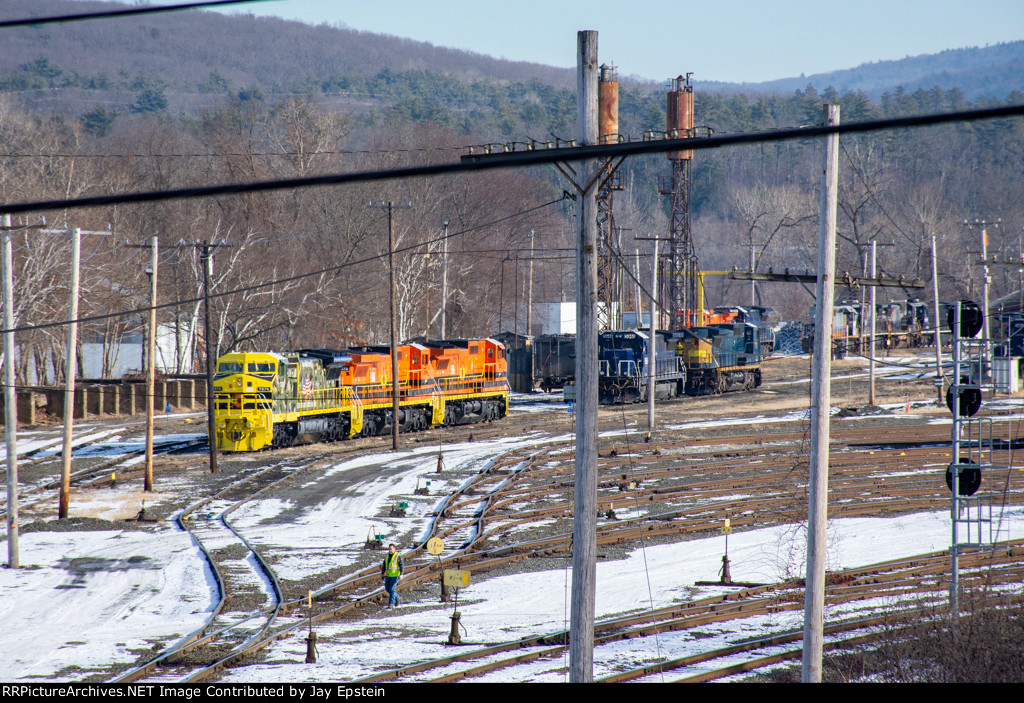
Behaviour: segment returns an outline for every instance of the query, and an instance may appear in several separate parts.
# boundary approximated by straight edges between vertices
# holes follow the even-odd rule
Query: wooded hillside
[[[13,34],[0,62],[0,198],[7,203],[455,162],[468,145],[575,137],[575,96],[561,72],[325,27],[211,14],[198,30],[185,12],[139,19],[40,27]],[[388,201],[410,207],[397,211],[400,336],[438,335],[441,234],[449,221],[449,336],[481,336],[525,326],[525,286],[530,230],[536,231],[534,301],[573,300],[573,202],[562,195],[568,183],[553,169],[517,169],[478,175],[307,189],[111,208],[37,213],[49,223],[102,231],[110,223],[116,236],[86,240],[82,315],[135,310],[148,301],[148,252],[135,247],[157,234],[161,242],[160,297],[180,304],[159,314],[187,332],[182,371],[194,364],[202,273],[195,241],[224,242],[215,257],[215,292],[231,293],[215,300],[218,352],[379,343],[387,335],[386,213],[370,205]],[[989,253],[1018,257],[1024,219],[1020,167],[1024,160],[1024,124],[1015,118],[842,138],[838,269],[862,272],[872,239],[884,244],[879,265],[887,275],[929,276],[929,235],[939,236],[941,296],[977,296],[981,269],[971,262],[980,234],[963,220],[1002,218],[1002,227],[990,230]],[[755,261],[758,268],[814,270],[822,146],[812,139],[698,152],[693,164],[693,234],[703,270],[721,270]],[[1024,93],[971,101],[955,86],[886,91],[876,102],[863,92],[804,87],[787,94],[709,92],[697,86],[696,123],[722,134],[819,124],[822,102],[840,103],[843,122],[1024,102]],[[18,231],[16,319],[22,326],[60,320],[66,315],[67,236]],[[626,259],[641,250],[641,281],[649,281],[647,248],[632,237],[666,235],[668,202],[657,190],[670,174],[666,157],[628,158],[621,169],[626,189],[615,194],[614,215]],[[626,82],[620,94],[621,131],[626,139],[665,129],[663,90]],[[19,377],[60,376],[63,339],[55,327],[18,336],[31,352],[20,359]],[[771,283],[755,289],[755,302],[776,307],[784,319],[806,319],[811,299],[801,288]],[[709,304],[751,303],[749,284],[708,279]],[[143,324],[141,314],[88,325],[86,334],[110,340]],[[324,60],[323,48],[342,35],[361,49],[362,61]],[[1018,288],[1017,267],[993,269],[993,298]],[[119,23],[117,51],[76,53],[68,38],[76,32],[80,48],[112,41],[109,27]],[[67,10],[68,2],[10,3],[40,14]],[[249,31],[267,30],[281,41],[254,41]],[[912,293],[893,289],[885,294],[904,299]],[[75,10],[105,3],[74,3]]]

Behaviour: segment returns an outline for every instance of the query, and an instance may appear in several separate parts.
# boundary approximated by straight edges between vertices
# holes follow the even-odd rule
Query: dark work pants
[[[396,589],[399,577],[391,577],[385,576],[384,581],[384,588],[389,595],[389,600],[388,605],[393,606],[397,605],[400,599]]]

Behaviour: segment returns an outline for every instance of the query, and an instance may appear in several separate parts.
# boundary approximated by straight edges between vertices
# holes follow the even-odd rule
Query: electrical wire
[[[650,607],[653,612],[655,608],[650,573],[650,568],[646,551],[647,547],[642,530],[639,538]],[[626,455],[629,461],[629,474],[635,483],[636,474],[632,451],[629,444],[629,434],[625,414],[625,404],[621,408],[621,415],[626,447]],[[661,682],[664,683],[664,671],[661,666],[662,657],[661,653],[659,633],[656,627],[654,633],[658,665],[658,671],[661,677]],[[638,492],[634,492],[633,497],[635,510],[640,514],[640,500]],[[649,387],[647,392],[651,394],[655,390]]]
[[[718,137],[690,138],[536,150],[464,157],[459,163],[442,164],[362,171],[296,178],[253,181],[230,184],[159,190],[41,201],[28,201],[3,205],[3,212],[10,214],[58,209],[73,209],[134,203],[192,199],[222,195],[232,195],[319,186],[374,182],[453,174],[462,174],[506,168],[662,153],[680,149],[699,150],[768,142],[934,125],[951,122],[993,119],[1024,115],[1024,104],[1001,107],[918,116],[764,132],[754,132]]]
[[[465,152],[476,145],[461,145],[463,146],[431,147],[371,150],[324,150],[313,153],[284,151],[252,152],[228,152],[214,153],[210,152],[149,154],[137,153],[56,153],[0,152],[0,158],[20,159],[29,158],[113,159],[169,159],[174,158],[191,159],[204,158],[215,159],[241,157],[245,158],[260,157],[287,157],[300,155],[309,157],[351,155],[389,155],[415,153]]]
[[[172,5],[138,7],[129,9],[95,12],[83,13],[0,21],[0,28],[17,27],[111,18],[136,15],[153,14],[210,7],[273,1],[271,0],[207,0],[200,2],[195,2]]]
[[[318,270],[226,291],[210,292],[208,296],[177,300],[173,302],[138,308],[126,311],[76,318],[78,319],[22,326],[0,330],[0,334],[11,332],[17,333],[61,327],[73,323],[83,323],[139,315],[154,309],[159,310],[202,302],[207,298],[212,299],[259,290],[277,285],[340,271],[352,267],[386,259],[391,252],[386,251],[380,254]],[[413,251],[427,245],[436,243],[482,229],[557,204],[566,198],[564,192],[561,197],[536,206],[471,227],[410,245],[396,248],[393,253],[398,254]],[[219,245],[211,244],[215,251]]]

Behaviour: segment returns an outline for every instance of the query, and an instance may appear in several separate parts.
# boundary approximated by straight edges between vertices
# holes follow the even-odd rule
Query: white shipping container
[[[533,335],[577,334],[576,302],[559,302],[557,303],[534,303],[533,308]],[[607,326],[607,303],[598,303],[597,315],[603,326]]]

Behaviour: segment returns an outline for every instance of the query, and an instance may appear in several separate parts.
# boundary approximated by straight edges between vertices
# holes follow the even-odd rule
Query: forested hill
[[[395,38],[280,20],[189,12],[5,30],[0,72],[0,195],[9,203],[382,170],[451,162],[470,145],[575,137],[576,100],[573,70],[508,62]],[[191,241],[227,238],[232,244],[217,260],[218,290],[237,291],[214,302],[219,353],[237,349],[339,348],[383,342],[391,331],[380,302],[390,299],[386,260],[375,258],[388,222],[369,202],[409,202],[411,211],[395,218],[396,244],[409,254],[396,258],[399,336],[418,335],[437,312],[440,257],[428,258],[447,220],[455,226],[449,335],[471,337],[507,330],[521,279],[518,258],[534,229],[547,258],[539,258],[534,300],[565,301],[572,291],[572,202],[561,196],[566,185],[555,169],[498,169],[478,174],[384,181],[76,210],[73,224],[87,230],[113,227],[119,237],[105,238],[83,272],[83,316],[131,310],[150,293],[140,244],[154,236],[172,244],[166,294],[187,302],[203,291],[202,267]],[[988,248],[1002,260],[1019,256],[1024,120],[1008,118],[843,137],[841,142],[837,265],[840,271],[861,272],[873,242],[889,243],[879,265],[886,274],[928,277],[931,234],[938,235],[940,294],[945,299],[976,293],[984,272],[968,256],[978,237],[965,220],[1001,218]],[[694,159],[689,199],[697,257],[703,270],[727,270],[755,259],[758,269],[809,271],[817,261],[817,214],[822,162],[819,142],[803,139],[699,151]],[[861,89],[812,84],[768,94],[751,85],[731,92],[696,83],[695,122],[725,134],[820,123],[822,102],[841,104],[843,122],[1024,103],[1020,89],[972,98],[970,86],[947,83],[914,89],[896,86],[874,99]],[[33,322],[64,319],[67,237],[23,228],[15,248],[17,289],[15,319]],[[662,155],[626,159],[619,168],[624,189],[615,195],[614,229],[636,256],[633,236],[669,231],[671,199],[662,196],[674,166]],[[664,129],[666,99],[661,85],[624,80],[620,88],[620,132],[635,139]],[[44,328],[23,336],[20,378],[28,379],[28,367],[60,369],[65,347]],[[0,5],[0,18],[68,13],[118,4],[53,0],[8,0]],[[805,319],[810,300],[785,283],[757,287],[756,299],[789,319]],[[722,279],[709,294],[716,304],[748,303],[752,292]],[[1013,266],[992,273],[994,298],[1020,285]],[[161,312],[195,331],[200,307]],[[33,213],[56,222],[72,222],[67,211]],[[127,332],[139,323],[134,312],[117,324]],[[105,322],[82,334],[117,334]]]
[[[574,69],[508,61],[422,42],[326,25],[313,26],[293,21],[244,15],[228,16],[206,11],[188,11],[107,20],[38,26],[4,31],[4,51],[0,53],[0,91],[18,94],[28,108],[81,115],[97,104],[112,108],[167,108],[171,114],[194,114],[226,94],[277,95],[303,94],[322,98],[334,108],[364,113],[392,109],[395,99],[412,99],[403,108],[414,119],[435,119],[442,106],[461,113],[448,121],[467,121],[476,113],[502,110],[501,102],[516,95],[497,96],[494,86],[529,85],[538,99],[548,100],[555,93],[574,89]],[[969,102],[983,96],[1003,100],[1012,92],[1024,88],[1024,41],[989,47],[951,50],[937,54],[866,64],[848,70],[761,83],[730,84],[707,81],[715,76],[695,76],[698,89],[712,92],[790,95],[811,85],[822,94],[831,86],[839,94],[860,92],[879,103],[885,93],[954,88]],[[0,18],[25,18],[124,7],[123,3],[61,0],[7,0],[0,9]],[[624,84],[642,94],[662,94],[662,83],[629,81]],[[686,69],[666,66],[666,76]]]
[[[192,10],[94,21],[44,25],[4,31],[4,51],[0,53],[0,72],[11,73],[27,62],[44,55],[65,72],[59,83],[76,80],[85,85],[108,82],[115,85],[138,75],[152,76],[179,90],[198,89],[214,70],[235,89],[255,86],[266,92],[292,91],[313,81],[322,81],[337,75],[370,78],[386,67],[392,71],[427,70],[456,75],[465,80],[494,79],[521,81],[536,78],[560,88],[574,85],[574,71],[524,62],[514,62],[416,41],[321,24],[316,26],[276,18],[247,15],[229,16],[209,11]],[[125,8],[123,3],[58,0],[6,0],[0,8],[0,18],[25,18]]]
[[[885,92],[893,93],[901,86],[907,93],[920,89],[929,90],[938,85],[944,89],[958,88],[969,101],[982,97],[1004,98],[1014,91],[1024,90],[1024,41],[1015,41],[982,48],[974,47],[947,50],[939,53],[905,58],[900,60],[871,62],[850,69],[777,80],[756,84],[709,84],[706,88],[722,87],[727,89],[787,93],[812,85],[821,92],[830,86],[840,93],[862,91],[877,102]]]
[[[539,81],[558,88],[574,86],[573,72],[536,63],[510,61],[417,41],[323,25],[312,26],[285,19],[191,10],[17,29],[4,31],[4,49],[0,54],[0,91],[22,93],[30,103],[60,108],[59,99],[83,103],[82,91],[137,91],[143,87],[160,89],[172,97],[172,106],[191,107],[181,96],[194,95],[193,103],[204,103],[203,95],[254,89],[266,94],[343,92],[359,97],[359,83],[382,73],[429,72],[466,81]],[[19,18],[121,8],[123,3],[58,0],[7,0],[0,9],[0,18]],[[76,107],[61,112],[78,112]]]

